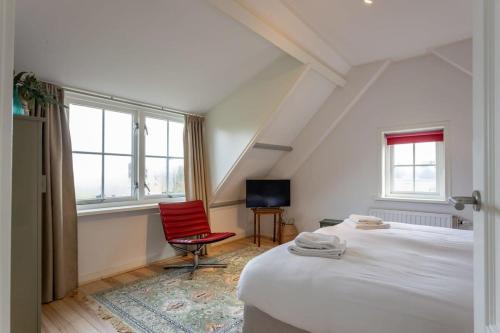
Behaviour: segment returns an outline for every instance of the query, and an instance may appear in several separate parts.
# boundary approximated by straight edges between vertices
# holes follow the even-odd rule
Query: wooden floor
[[[177,259],[161,262],[142,268],[87,284],[82,286],[70,296],[58,301],[43,305],[42,310],[42,333],[49,333],[117,333],[110,321],[101,319],[89,305],[86,301],[86,295],[94,293],[108,288],[120,286],[126,283],[156,275],[163,271],[163,265],[166,263],[178,262],[187,259],[181,259]],[[252,238],[246,238],[209,248],[209,256],[216,256],[226,252],[237,250],[252,245]],[[261,247],[270,248],[276,245],[269,239],[262,238]]]

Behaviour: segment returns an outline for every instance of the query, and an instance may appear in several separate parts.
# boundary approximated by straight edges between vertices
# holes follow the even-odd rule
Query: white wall
[[[240,204],[242,205],[226,206],[227,207],[210,208],[210,219],[212,231],[217,232],[228,232],[228,231],[236,233],[236,236],[226,241],[230,241],[252,235],[253,229],[253,225],[247,222],[247,210],[244,204]]]
[[[0,154],[1,158],[0,169],[0,283],[0,332],[10,332],[10,281],[11,247],[11,202],[12,148],[12,78],[14,58],[14,0],[0,0]]]
[[[315,230],[318,226],[318,221],[323,218],[343,218],[354,212],[366,213],[370,207],[377,207],[437,212],[456,212],[448,205],[418,204],[380,201],[374,200],[379,191],[379,129],[386,127],[448,121],[450,138],[446,148],[451,150],[451,190],[454,195],[469,195],[472,191],[472,78],[434,55],[427,55],[392,63],[303,165],[292,178],[292,207],[288,214],[296,219],[299,230]],[[468,210],[461,213],[466,218],[471,220],[471,212]],[[324,108],[332,108],[333,102],[325,104]]]
[[[79,282],[83,283],[136,268],[152,262],[167,258],[176,255],[175,251],[165,240],[158,209],[153,209],[142,211],[128,212],[79,217],[78,226]]]
[[[228,231],[236,233],[236,236],[219,243],[220,244],[242,238],[253,236],[253,212],[249,209],[245,207],[245,203],[239,205],[229,206],[210,209],[210,218],[212,231],[217,232],[228,232]],[[261,235],[269,237],[272,237],[273,229],[272,217],[267,216],[263,216],[261,220]]]
[[[270,115],[274,111],[300,75],[303,69],[300,63],[288,56],[283,56],[269,66],[209,112],[206,118],[206,138],[209,167],[209,179],[211,184],[212,192],[219,186],[235,163],[250,143],[259,130],[263,126]]]

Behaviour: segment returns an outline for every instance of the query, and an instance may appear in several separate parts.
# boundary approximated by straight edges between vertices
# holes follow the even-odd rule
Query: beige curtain
[[[72,153],[67,112],[64,107],[56,105],[35,105],[30,112],[32,116],[45,118],[45,123],[43,141],[43,171],[46,176],[47,184],[47,191],[44,197],[43,208],[42,237],[42,301],[45,303],[62,298],[77,287],[78,280],[77,259],[77,218],[72,161]],[[61,88],[51,84],[44,84],[45,88],[59,103],[64,104],[64,92]]]
[[[205,209],[208,215],[207,177],[207,166],[205,157],[204,134],[204,118],[187,115],[185,117],[184,141],[185,163],[185,180],[186,200],[203,200],[205,205]]]

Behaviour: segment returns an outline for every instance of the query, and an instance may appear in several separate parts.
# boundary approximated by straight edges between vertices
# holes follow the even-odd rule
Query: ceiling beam
[[[253,148],[256,149],[264,149],[269,150],[284,151],[289,152],[293,150],[294,149],[290,146],[278,145],[273,144],[261,143],[258,142],[254,144]]]
[[[343,87],[346,83],[345,79],[332,68],[299,45],[291,40],[267,23],[246,7],[236,0],[208,0],[211,4],[237,21],[253,31],[299,61],[310,66],[335,84]]]
[[[435,49],[431,49],[430,52],[432,54],[450,65],[471,77],[473,77],[473,73],[457,62],[442,54],[437,50]]]

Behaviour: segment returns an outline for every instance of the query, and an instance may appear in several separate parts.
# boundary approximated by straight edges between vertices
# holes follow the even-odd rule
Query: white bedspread
[[[472,232],[459,230],[394,223],[388,230],[359,230],[343,223],[337,226],[320,229],[316,232],[336,235],[347,242],[347,250],[342,260],[298,256],[288,253],[286,243],[251,260],[243,270],[238,287],[238,295],[240,299],[279,320],[312,333],[473,333],[473,303]]]

